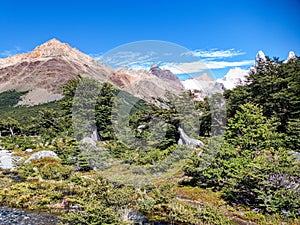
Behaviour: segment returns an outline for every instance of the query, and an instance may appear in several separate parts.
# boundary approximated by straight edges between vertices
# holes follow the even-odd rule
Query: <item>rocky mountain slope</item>
[[[136,71],[131,69],[126,68],[122,68],[115,72],[109,79],[120,87],[124,90],[132,94],[137,97],[144,99],[153,103],[156,102],[155,98],[159,97],[164,98],[166,91],[177,94],[185,90],[183,86],[177,77],[171,80],[169,77],[160,76],[160,77],[155,74],[151,71],[141,70]],[[176,76],[172,74],[172,76]]]
[[[21,54],[6,58],[0,58],[0,92],[9,90],[26,91],[30,91],[23,99],[22,104],[37,104],[60,99],[62,95],[61,85],[74,78],[79,74],[93,78],[101,82],[110,82],[138,97],[150,101],[154,98],[160,97],[163,98],[166,91],[178,93],[184,89],[178,78],[169,71],[162,70],[158,67],[149,71],[135,71],[124,68],[120,70],[116,71],[112,68],[100,62],[72,47],[55,39],[51,40],[37,47],[32,52]]]
[[[105,65],[82,53],[78,50],[69,46],[68,44],[62,43],[55,39],[53,39],[37,47],[31,52],[23,54],[20,54],[0,60],[0,92],[8,90],[29,91],[28,95],[24,98],[23,102],[26,104],[36,104],[59,99],[61,98],[61,85],[65,83],[71,79],[75,78],[78,73],[89,76],[101,81],[105,80],[113,73],[113,69]]]

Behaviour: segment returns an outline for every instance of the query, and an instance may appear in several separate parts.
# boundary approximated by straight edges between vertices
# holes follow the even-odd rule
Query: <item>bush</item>
[[[299,216],[300,210],[299,200],[300,198],[299,176],[300,164],[292,158],[290,152],[283,147],[282,141],[284,137],[276,132],[276,123],[263,116],[261,108],[250,103],[240,106],[240,111],[237,112],[233,118],[229,119],[224,142],[221,148],[217,153],[215,159],[209,164],[205,164],[207,160],[209,152],[204,150],[201,157],[194,157],[192,163],[185,167],[185,174],[192,177],[191,184],[203,187],[211,187],[218,190],[222,190],[224,198],[234,205],[245,205],[245,206],[258,209],[265,213],[280,213],[286,216],[294,217]]]
[[[41,177],[42,179],[51,180],[64,180],[69,178],[72,172],[72,166],[62,165],[60,160],[47,158],[43,158],[45,159],[38,160],[34,160],[21,166],[18,170],[18,173],[21,178],[26,179],[36,177]]]

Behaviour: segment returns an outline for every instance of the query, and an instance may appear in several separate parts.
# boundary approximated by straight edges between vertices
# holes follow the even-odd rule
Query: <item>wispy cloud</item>
[[[175,51],[173,52],[166,52],[158,54],[157,52],[153,52],[149,51],[145,52],[133,51],[124,51],[114,52],[95,57],[96,59],[117,69],[124,66],[134,69],[149,69],[152,64],[155,63],[159,64],[163,68],[171,70],[175,74],[191,73],[195,73],[203,71],[209,69],[218,69],[238,67],[248,66],[252,66],[255,60],[247,60],[231,59],[241,55],[247,54],[239,50],[232,49],[224,50],[212,49],[210,50],[199,50],[184,52],[179,53]]]
[[[198,61],[183,63],[166,63],[163,67],[163,68],[171,70],[174,74],[191,73],[202,71],[209,69],[218,69],[234,67],[245,66],[249,66],[253,65],[254,61],[255,60],[244,60],[240,61]]]
[[[213,58],[217,59],[224,58],[228,58],[242,55],[246,54],[246,53],[239,50],[231,49],[225,50],[211,49],[209,50],[199,50],[189,51],[185,53],[182,54],[187,55],[189,55],[198,57],[203,58]]]
[[[20,53],[21,49],[21,48],[17,46],[14,48],[9,50],[5,50],[1,52],[0,53],[0,57],[8,57],[14,55],[18,53]]]
[[[133,51],[120,51],[120,52],[104,54],[103,56],[98,56],[96,59],[115,68],[117,68],[125,66],[130,67],[131,65],[135,65],[139,64],[143,65],[144,64],[148,64],[152,62],[158,61],[157,54],[158,53],[153,52],[149,52],[151,51],[145,53]]]

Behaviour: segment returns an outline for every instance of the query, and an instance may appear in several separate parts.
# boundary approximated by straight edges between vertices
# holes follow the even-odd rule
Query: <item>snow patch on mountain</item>
[[[283,62],[286,63],[291,60],[296,58],[296,56],[294,52],[292,51],[290,51],[288,56],[286,60]]]
[[[266,61],[266,57],[263,51],[261,49],[256,55],[255,62],[255,66],[257,66],[260,64],[258,63],[265,62]]]
[[[223,85],[225,89],[229,89],[231,90],[237,86],[240,85],[244,85],[247,79],[247,78],[249,71],[250,70],[245,70],[238,67],[237,67],[230,69],[224,77],[216,80],[216,82]]]

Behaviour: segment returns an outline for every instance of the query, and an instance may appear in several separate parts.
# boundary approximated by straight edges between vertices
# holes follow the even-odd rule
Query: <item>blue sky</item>
[[[30,51],[36,46],[54,37],[71,45],[88,54],[100,55],[120,45],[136,41],[147,40],[161,40],[175,43],[193,51],[195,56],[211,63],[218,61],[223,61],[223,67],[215,70],[225,72],[234,66],[241,65],[237,62],[248,62],[249,65],[242,65],[242,69],[248,67],[258,51],[263,50],[267,56],[277,56],[284,60],[290,50],[294,50],[296,55],[300,56],[300,0],[275,0],[227,1],[175,0],[169,1],[165,0],[137,1],[133,0],[125,1],[114,0],[108,1],[59,1],[55,0],[49,1],[29,1],[7,0],[0,3],[0,58],[17,53]]]

